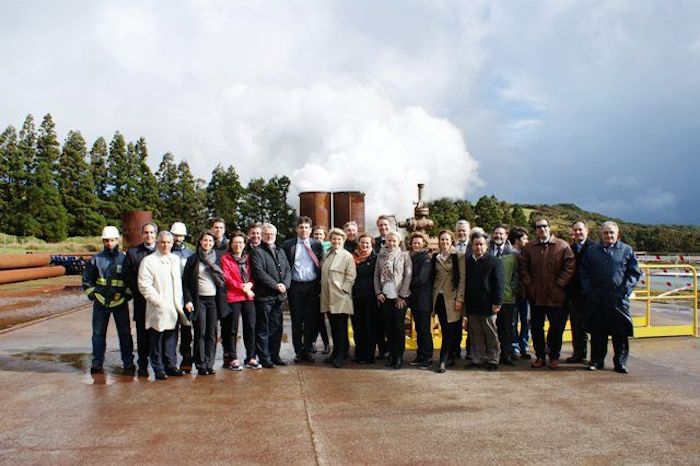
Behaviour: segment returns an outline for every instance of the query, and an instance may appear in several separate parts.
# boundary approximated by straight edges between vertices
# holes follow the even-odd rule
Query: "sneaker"
[[[426,370],[432,367],[433,363],[432,361],[421,361],[419,365],[419,368],[423,370]]]
[[[231,361],[229,365],[226,367],[232,371],[241,371],[243,368],[239,360],[235,359],[236,360]]]
[[[422,365],[420,364],[424,361],[420,360],[422,359],[416,358],[409,362],[409,365],[414,366]]]
[[[262,368],[262,366],[257,360],[253,359],[245,363],[245,366],[247,369],[258,370]]]

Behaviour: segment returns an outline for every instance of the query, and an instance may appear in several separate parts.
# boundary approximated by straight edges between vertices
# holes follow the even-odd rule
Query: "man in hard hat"
[[[92,330],[92,347],[93,357],[91,365],[91,373],[102,373],[106,348],[106,335],[110,313],[113,315],[116,324],[124,370],[124,374],[134,376],[135,368],[133,361],[133,343],[130,331],[130,324],[127,300],[131,298],[129,290],[124,279],[124,262],[127,255],[120,251],[118,244],[120,236],[116,226],[106,226],[102,232],[103,250],[91,258],[84,271],[82,279],[83,291],[93,303]]]
[[[185,241],[187,234],[187,230],[185,224],[181,222],[176,222],[172,224],[170,231],[173,237],[173,245],[171,253],[180,257],[181,272],[183,272],[188,258],[193,255],[193,251],[187,248]],[[180,353],[182,357],[182,362],[179,368],[186,373],[190,373],[192,365],[192,354],[193,328],[190,326],[180,326]]]
[[[129,287],[134,296],[133,305],[133,317],[136,327],[138,362],[138,376],[143,377],[148,377],[149,338],[146,330],[145,323],[146,302],[145,299],[139,290],[137,281],[140,264],[143,259],[154,252],[156,248],[156,236],[158,232],[158,226],[154,223],[151,222],[143,224],[141,230],[143,242],[135,247],[129,248],[124,265],[125,271],[125,276]]]

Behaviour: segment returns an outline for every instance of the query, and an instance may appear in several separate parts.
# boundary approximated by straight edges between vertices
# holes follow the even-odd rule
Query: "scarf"
[[[385,258],[385,262],[383,267],[380,273],[380,282],[382,285],[390,281],[394,281],[394,275],[395,263],[400,251],[401,250],[396,249],[390,252],[384,246],[380,251],[379,256]]]
[[[368,259],[372,252],[373,252],[371,248],[365,253],[363,253],[358,249],[357,248],[353,254],[353,259],[356,266]]]
[[[238,265],[241,278],[242,282],[246,283],[249,282],[248,266],[248,255],[245,251],[240,256],[236,256],[232,254],[231,255]]]
[[[213,248],[207,253],[202,250],[201,247],[197,247],[197,252],[200,263],[204,264],[205,268],[211,275],[218,289],[219,288],[223,287],[225,283],[224,278],[223,272],[219,265],[216,264],[217,257]]]

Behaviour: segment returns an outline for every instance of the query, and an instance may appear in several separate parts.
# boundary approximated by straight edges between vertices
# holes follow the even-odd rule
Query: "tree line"
[[[148,165],[148,150],[145,137],[129,143],[121,132],[116,131],[108,144],[104,137],[98,137],[89,149],[80,131],[70,130],[62,146],[59,142],[51,114],[45,115],[37,129],[31,113],[25,119],[19,132],[11,124],[0,135],[0,231],[17,236],[32,236],[51,242],[63,241],[70,236],[97,236],[105,224],[120,226],[122,212],[133,210],[151,210],[155,221],[165,229],[176,221],[184,222],[192,236],[207,227],[210,218],[221,217],[226,220],[228,229],[241,228],[258,221],[269,221],[277,226],[282,237],[289,236],[293,231],[296,212],[286,201],[291,182],[287,176],[251,179],[245,187],[233,165],[226,167],[216,165],[209,181],[194,176],[186,160],[176,161],[173,153],[165,152],[155,174]]]

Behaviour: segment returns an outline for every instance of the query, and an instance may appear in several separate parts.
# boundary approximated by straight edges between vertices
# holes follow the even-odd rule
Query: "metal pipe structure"
[[[0,271],[0,284],[15,283],[30,280],[55,277],[65,275],[66,271],[65,267],[59,266],[47,266],[45,267],[38,267],[21,269],[5,270]]]
[[[331,192],[312,191],[314,192],[303,192],[299,194],[300,200],[300,207],[299,212],[300,216],[306,216],[310,217],[315,225],[319,225],[328,228],[331,226]]]
[[[342,228],[345,223],[349,221],[355,221],[358,225],[359,232],[365,231],[365,194],[357,191],[346,191],[344,192],[333,192],[333,222],[335,227]]]
[[[43,267],[50,265],[51,261],[51,254],[6,254],[0,255],[0,270],[7,270]]]

